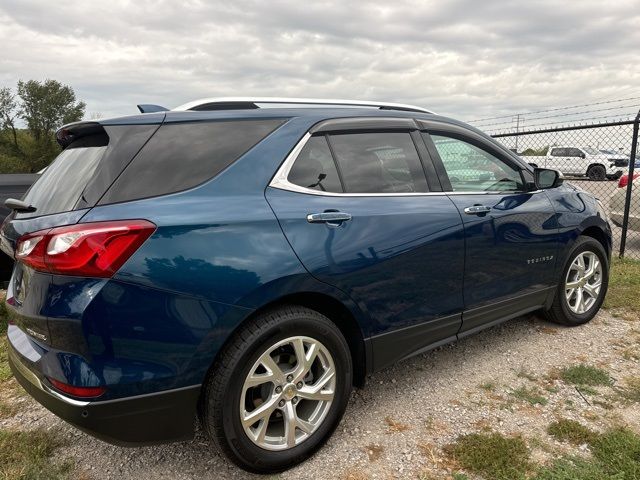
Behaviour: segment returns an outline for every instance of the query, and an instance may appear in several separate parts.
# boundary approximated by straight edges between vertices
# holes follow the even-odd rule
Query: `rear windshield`
[[[166,124],[162,125],[140,152],[131,162],[99,202],[100,205],[158,196],[176,192],[194,187],[214,177],[277,128],[284,123],[284,119],[262,119],[260,120],[248,120]]]
[[[38,180],[26,193],[24,199],[25,203],[35,206],[37,210],[32,213],[19,213],[16,218],[21,218],[51,214],[73,210],[81,195],[87,183],[94,173],[107,148],[108,138],[106,134],[98,134],[81,138],[65,149],[60,154],[44,172]]]

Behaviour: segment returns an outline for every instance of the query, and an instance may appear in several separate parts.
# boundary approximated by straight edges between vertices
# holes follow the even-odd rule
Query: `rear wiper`
[[[4,203],[5,206],[17,212],[36,212],[36,207],[33,206],[26,203],[21,200],[16,199],[12,198],[8,198]]]

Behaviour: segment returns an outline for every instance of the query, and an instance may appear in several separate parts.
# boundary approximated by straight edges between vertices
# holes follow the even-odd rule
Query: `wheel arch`
[[[591,225],[583,230],[579,235],[582,236],[590,237],[600,242],[610,258],[612,245],[609,237],[605,233],[601,227],[595,225]]]
[[[598,166],[604,168],[606,174],[607,169],[605,165],[602,163],[593,163],[588,165],[586,172],[588,174],[591,169]]]
[[[283,295],[266,302],[253,310],[233,327],[232,331],[228,334],[223,342],[211,358],[207,372],[204,377],[203,384],[205,384],[221,354],[247,324],[263,313],[287,305],[295,305],[308,308],[321,313],[336,325],[345,338],[349,347],[353,365],[353,384],[357,387],[364,386],[366,375],[371,362],[370,354],[368,352],[368,342],[365,342],[365,335],[354,313],[344,303],[333,296],[324,292],[308,291],[303,291]]]
[[[337,299],[325,293],[311,292],[300,292],[283,296],[261,307],[250,315],[245,321],[249,321],[265,311],[287,305],[298,305],[319,312],[333,322],[343,335],[349,347],[352,359],[354,373],[353,384],[358,387],[364,386],[369,357],[366,351],[366,344],[363,332],[355,317],[346,305]]]

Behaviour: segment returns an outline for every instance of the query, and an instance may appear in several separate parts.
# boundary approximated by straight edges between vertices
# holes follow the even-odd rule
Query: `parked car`
[[[629,183],[629,175],[625,174],[619,179],[618,187],[611,196],[610,201],[610,216],[613,223],[620,227],[623,226],[624,213],[626,201],[627,187]],[[631,200],[629,206],[629,212],[628,229],[636,231],[640,231],[640,197],[638,183],[640,183],[640,172],[633,173],[633,181],[631,193]]]
[[[21,198],[29,188],[38,178],[40,174],[0,174],[0,224],[12,210],[4,205],[5,200],[12,198]],[[9,280],[13,269],[13,259],[5,255],[0,255],[0,283],[5,282]]]
[[[599,181],[607,179],[617,179],[628,170],[629,158],[619,154],[612,155],[603,153],[590,147],[560,146],[553,146],[548,149],[546,156],[522,156],[524,160],[533,166],[560,170],[566,176],[585,176],[592,180]]]
[[[602,206],[591,194],[565,183],[559,171],[533,168],[488,136],[470,126],[412,106],[335,100],[205,99],[167,111],[69,124],[56,134],[64,150],[23,199],[6,202],[15,210],[1,226],[2,249],[18,258],[7,293],[9,361],[17,380],[34,398],[61,418],[108,442],[132,446],[192,437],[196,412],[206,433],[233,462],[250,471],[274,473],[309,458],[329,437],[343,415],[353,385],[362,386],[368,373],[529,312],[541,310],[554,322],[577,326],[593,319],[607,291],[612,233]]]

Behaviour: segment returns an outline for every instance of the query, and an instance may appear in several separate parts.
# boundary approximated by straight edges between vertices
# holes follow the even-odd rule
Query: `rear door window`
[[[566,156],[566,149],[562,148],[553,148],[551,151],[551,156],[561,157],[562,156]]]
[[[576,148],[568,148],[567,151],[566,156],[573,157],[580,157],[582,156],[582,152],[580,149]]]
[[[162,125],[140,152],[126,168],[99,202],[100,205],[133,200],[172,193],[192,188],[214,177],[286,121],[281,119],[225,121],[190,123],[170,123]]]
[[[288,175],[288,181],[294,184],[302,187],[321,191],[342,193],[343,190],[333,158],[326,139],[324,136],[316,136],[310,138],[302,149]]]
[[[425,174],[415,146],[409,133],[403,132],[339,134],[329,136],[329,140],[336,158],[346,193],[402,193],[427,192],[428,188]]]

